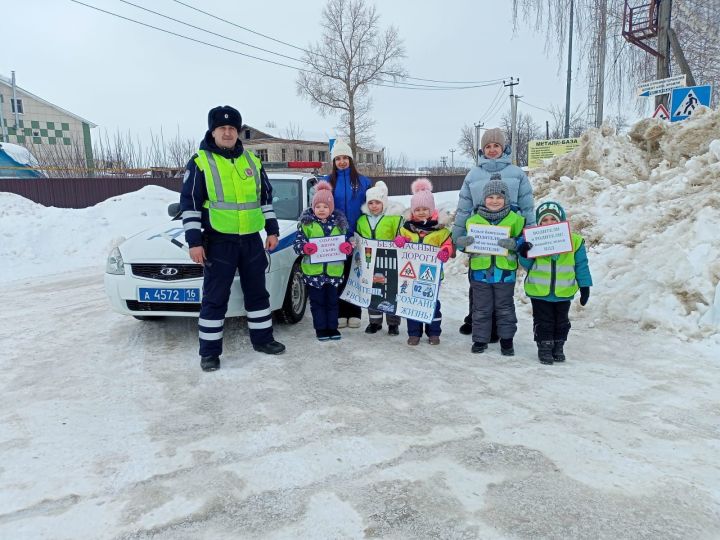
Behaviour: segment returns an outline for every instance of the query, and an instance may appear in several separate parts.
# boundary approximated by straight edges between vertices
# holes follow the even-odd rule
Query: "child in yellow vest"
[[[345,236],[345,240],[339,246],[340,255],[344,257],[352,253],[353,247],[347,239],[348,224],[344,214],[334,208],[333,190],[329,183],[322,181],[316,185],[311,207],[303,212],[298,223],[298,230],[294,244],[295,253],[304,254],[301,265],[307,287],[313,321],[317,339],[321,341],[342,339],[338,327],[338,288],[343,280],[344,261],[340,260],[326,263],[311,263],[311,256],[319,250],[313,239],[329,236]]]
[[[539,361],[544,364],[551,364],[565,361],[564,344],[567,339],[571,325],[569,318],[570,306],[576,292],[580,291],[580,305],[585,306],[589,298],[592,281],[583,237],[571,232],[572,252],[539,257],[532,259],[521,257],[520,262],[528,271],[525,281],[525,291],[532,301],[534,337],[537,344]],[[541,226],[554,224],[566,221],[565,211],[558,202],[548,201],[539,205],[536,210],[536,222]]]
[[[366,203],[362,205],[362,214],[356,224],[356,233],[360,236],[367,239],[393,241],[398,234],[402,221],[401,209],[390,207],[388,197],[388,189],[384,181],[379,181],[366,191]],[[382,329],[383,312],[372,308],[368,308],[369,323],[365,330],[366,334],[374,334]],[[399,335],[400,316],[390,313],[386,313],[389,335]]]
[[[402,248],[407,242],[424,243],[434,245],[441,248],[437,256],[440,261],[444,263],[448,261],[454,250],[449,226],[450,220],[449,213],[443,212],[441,216],[436,209],[430,180],[426,178],[420,178],[412,183],[411,188],[412,194],[410,212],[395,239],[396,246]],[[438,345],[440,341],[442,316],[441,311],[441,304],[438,297],[432,322],[428,324],[409,319],[407,321],[408,338],[407,343],[413,346],[418,345],[424,330],[431,345]]]
[[[488,182],[483,189],[483,202],[475,208],[474,213],[466,221],[466,231],[470,230],[471,225],[491,225],[509,228],[509,237],[498,241],[499,245],[509,251],[506,256],[477,253],[470,253],[470,273],[472,300],[472,334],[473,344],[470,352],[483,353],[490,343],[493,315],[496,321],[502,356],[514,356],[513,338],[517,330],[517,320],[514,303],[514,293],[518,263],[516,251],[527,254],[528,243],[520,242],[526,219],[510,208],[509,188],[504,181],[495,179]],[[466,247],[472,245],[473,237],[468,235],[457,238],[458,246]]]

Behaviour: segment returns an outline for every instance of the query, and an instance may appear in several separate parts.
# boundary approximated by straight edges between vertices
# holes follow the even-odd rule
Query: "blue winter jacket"
[[[350,168],[337,171],[336,185],[333,194],[335,208],[341,211],[346,216],[348,223],[348,236],[352,237],[355,231],[356,223],[362,213],[361,206],[365,203],[367,189],[371,187],[372,181],[367,177],[360,175],[359,179],[360,185],[357,190],[352,190],[350,175]]]
[[[584,240],[575,253],[575,278],[579,287],[589,287],[593,286],[585,244]],[[562,298],[558,297],[552,291],[549,295],[537,299],[550,302],[558,302],[572,300],[572,298]],[[518,260],[521,265],[530,271],[535,261],[534,259],[529,259],[518,256]],[[557,260],[558,254],[550,256],[550,260]]]
[[[496,159],[480,158],[478,166],[472,168],[466,176],[461,187],[458,204],[452,236],[454,240],[466,234],[466,221],[473,213],[475,208],[484,203],[483,192],[485,186],[489,181],[492,174],[499,173],[503,182],[508,185],[511,205],[517,207],[518,211],[526,220],[526,226],[535,225],[534,203],[531,185],[526,175],[520,167],[512,165],[509,154],[509,146],[507,146],[502,156]]]

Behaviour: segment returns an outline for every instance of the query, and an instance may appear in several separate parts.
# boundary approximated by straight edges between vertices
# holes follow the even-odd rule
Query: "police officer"
[[[184,229],[191,259],[196,263],[204,265],[203,297],[199,319],[199,351],[203,371],[219,370],[224,323],[231,287],[237,270],[240,278],[251,341],[254,350],[269,354],[283,353],[286,346],[274,340],[268,293],[265,286],[265,272],[267,265],[266,249],[270,251],[277,246],[279,228],[272,204],[272,188],[260,161],[255,155],[244,148],[237,135],[243,123],[240,113],[232,107],[225,105],[210,109],[208,116],[208,129],[198,151],[187,164],[180,201]],[[259,232],[264,228],[268,235],[264,246]]]

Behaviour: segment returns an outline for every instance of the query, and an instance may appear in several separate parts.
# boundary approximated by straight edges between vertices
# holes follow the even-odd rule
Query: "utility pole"
[[[549,126],[549,122],[550,121],[546,120],[546,140],[549,140],[550,138]]]
[[[671,49],[670,34],[672,6],[672,0],[660,0],[658,15],[658,26],[657,49],[659,55],[657,58],[656,70],[657,79],[662,79],[670,77],[670,53]],[[669,94],[661,94],[656,96],[656,107],[661,103],[667,107]]]
[[[565,113],[564,138],[568,138],[570,129],[570,103],[571,91],[572,69],[572,53],[573,35],[574,13],[574,0],[570,0],[570,16],[569,23],[568,46],[568,65],[567,72],[566,95]]]
[[[475,130],[475,140],[476,162],[476,167],[479,163],[480,153],[480,129],[484,127],[484,123],[478,122],[474,124]]]
[[[451,154],[451,170],[455,171],[454,170],[454,151],[455,153],[456,149],[452,148],[448,150]]]
[[[511,162],[516,165],[516,158],[517,154],[515,142],[517,138],[517,101],[513,91],[513,87],[519,84],[519,78],[515,80],[512,76],[509,83],[503,82],[505,87],[510,87],[511,120]]]

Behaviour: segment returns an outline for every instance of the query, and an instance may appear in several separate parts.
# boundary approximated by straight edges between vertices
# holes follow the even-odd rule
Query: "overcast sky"
[[[153,128],[199,140],[206,128],[206,112],[217,104],[230,104],[239,109],[245,122],[258,128],[273,120],[282,129],[292,122],[311,132],[335,131],[336,119],[319,115],[308,102],[296,94],[295,70],[272,65],[163,33],[65,0],[37,0],[17,6],[12,17],[2,16],[3,54],[0,60],[0,73],[8,77],[14,69],[19,86],[99,125],[100,129],[128,131],[145,137]],[[545,109],[565,103],[565,68],[559,69],[555,52],[545,53],[545,36],[535,33],[529,24],[521,24],[514,35],[510,1],[468,0],[388,0],[376,2],[383,26],[392,24],[399,28],[406,50],[405,66],[411,76],[430,79],[468,81],[520,77],[516,91],[525,101]],[[404,153],[412,166],[438,161],[457,145],[462,125],[482,120],[486,126],[496,126],[509,107],[508,88],[502,88],[502,104],[494,114],[487,114],[501,86],[453,91],[427,91],[373,88],[376,145],[395,158]],[[260,0],[253,3],[216,0],[182,0],[189,4],[235,23],[301,47],[318,40],[324,0]],[[291,56],[298,56],[298,51],[211,18],[170,0],[134,1],[156,11],[227,36]],[[283,62],[288,61],[153,15],[116,0],[82,0],[88,4],[185,35],[250,54]],[[573,105],[586,102],[587,90],[582,76],[573,89]],[[542,126],[550,114],[521,103],[520,110],[531,113]],[[616,115],[616,108],[606,104],[606,111]],[[455,152],[455,163],[465,159]]]

